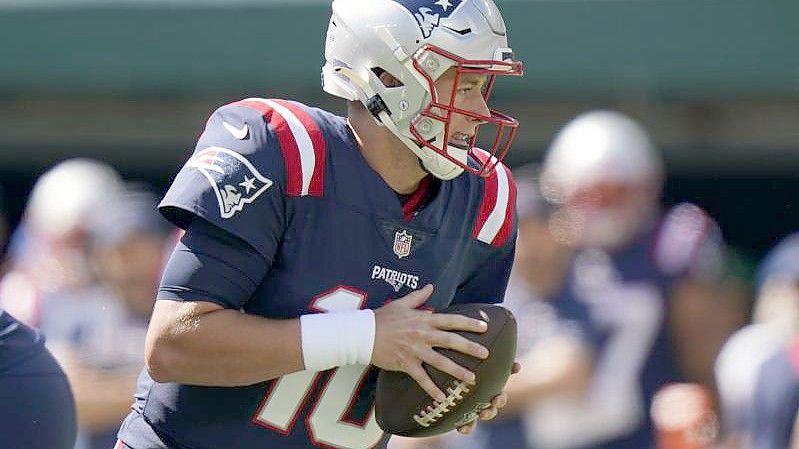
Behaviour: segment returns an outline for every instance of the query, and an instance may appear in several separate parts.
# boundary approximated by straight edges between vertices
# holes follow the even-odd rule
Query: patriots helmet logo
[[[403,6],[411,12],[416,19],[423,34],[424,38],[428,38],[436,27],[438,27],[441,19],[448,18],[460,5],[463,0],[394,0]]]
[[[245,205],[251,203],[274,183],[264,176],[242,155],[229,149],[218,147],[209,147],[193,155],[187,163],[188,167],[196,168],[207,178],[215,192],[222,218],[230,218],[237,212],[242,211]]]

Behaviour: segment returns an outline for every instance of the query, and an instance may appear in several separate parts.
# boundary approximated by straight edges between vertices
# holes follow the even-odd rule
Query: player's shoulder
[[[665,274],[676,275],[687,271],[701,259],[709,257],[722,244],[720,231],[714,219],[705,211],[697,205],[690,203],[680,203],[667,210],[661,215],[651,242],[653,259],[658,268]]]
[[[486,151],[475,148],[470,155],[470,165],[477,166],[491,160],[493,166],[487,175],[483,177],[466,173],[455,179],[455,186],[466,191],[469,199],[469,203],[474,209],[474,222],[472,228],[472,237],[478,241],[493,247],[503,247],[510,242],[515,239],[516,225],[515,203],[516,199],[516,187],[509,168]]]
[[[325,166],[328,150],[328,136],[339,131],[344,119],[321,109],[312,107],[296,101],[280,99],[247,98],[221,106],[215,110],[208,120],[205,129],[198,142],[193,160],[207,160],[208,155],[228,159],[228,166],[242,166],[257,177],[261,168],[267,172],[264,176],[279,183],[288,196],[323,196]]]

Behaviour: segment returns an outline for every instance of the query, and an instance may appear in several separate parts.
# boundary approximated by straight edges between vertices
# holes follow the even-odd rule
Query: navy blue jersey
[[[172,285],[162,289],[160,298],[214,301],[228,308],[272,318],[296,318],[303,314],[374,308],[432,282],[436,289],[427,305],[436,310],[460,302],[501,302],[512,262],[516,228],[513,206],[515,191],[508,169],[499,163],[493,175],[485,179],[467,175],[440,183],[434,196],[412,216],[405,218],[399,197],[367,164],[343,118],[290,101],[249,99],[222,107],[211,116],[193,154],[174,181],[159,207],[166,217],[181,228],[200,218],[250,246],[259,256],[263,277],[231,288],[235,293],[203,298],[203,292]],[[373,415],[374,370],[364,366],[347,366],[323,372],[301,371],[275,380],[241,388],[213,388],[154,382],[146,373],[142,373],[133,412],[120,432],[120,439],[135,449],[162,448],[293,448],[322,447],[363,448],[382,447],[386,440]]]
[[[0,407],[0,446],[11,448],[46,449],[72,449],[76,438],[77,426],[75,405],[67,379],[56,361],[44,345],[44,340],[39,332],[15,320],[12,316],[0,309],[0,402],[7,405]]]
[[[718,270],[719,241],[714,222],[695,206],[684,203],[667,212],[629,244],[615,252],[609,253],[596,249],[583,250],[575,254],[562,289],[549,301],[561,320],[580,327],[582,336],[595,354],[594,371],[588,393],[579,401],[572,397],[559,397],[541,404],[515,421],[516,430],[507,430],[515,424],[489,423],[484,427],[494,432],[487,447],[525,447],[537,449],[567,448],[644,449],[652,446],[654,438],[649,412],[655,391],[667,383],[679,380],[677,364],[667,320],[671,291],[676,282],[689,276],[713,276]],[[511,442],[513,438],[527,440]],[[525,318],[519,317],[521,327]]]
[[[4,310],[0,309],[0,374],[14,369],[18,369],[21,363],[20,362],[30,358],[44,351],[44,339],[39,331],[24,325],[15,319]]]
[[[752,449],[783,449],[791,447],[792,439],[799,409],[799,338],[795,338],[791,344],[767,360],[760,370],[752,399],[752,404],[747,417],[747,431]]]

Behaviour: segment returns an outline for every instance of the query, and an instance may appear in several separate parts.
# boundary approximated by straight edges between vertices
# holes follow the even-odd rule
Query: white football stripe
[[[490,244],[498,234],[504,223],[507,209],[509,206],[509,181],[505,170],[502,164],[497,163],[494,169],[497,177],[497,196],[496,201],[492,210],[478,235],[478,240]],[[491,157],[491,163],[495,163],[495,158]]]
[[[302,172],[302,186],[301,195],[308,195],[309,189],[315,166],[315,154],[313,144],[307,130],[300,120],[288,109],[276,102],[270,100],[257,98],[252,98],[248,101],[256,101],[264,103],[279,113],[286,120],[298,146]]]

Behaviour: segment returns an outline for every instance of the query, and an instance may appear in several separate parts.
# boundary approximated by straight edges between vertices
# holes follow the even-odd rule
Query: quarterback
[[[500,160],[508,150],[519,122],[486,106],[496,76],[523,74],[508,45],[504,20],[492,0],[334,0],[326,39],[323,90],[348,101],[347,118],[289,100],[250,98],[221,107],[211,115],[191,157],[177,175],[159,207],[164,216],[186,231],[165,268],[146,342],[147,369],[142,372],[132,410],[119,431],[119,449],[383,448],[389,437],[377,426],[373,406],[375,368],[407,372],[437,401],[446,398],[422,367],[423,362],[470,383],[475,375],[432,349],[447,348],[485,359],[488,350],[450,331],[484,332],[487,324],[458,315],[430,313],[456,303],[502,301],[512,262],[516,229],[513,180]],[[493,129],[493,143],[481,150],[475,147],[478,127]],[[507,399],[503,392],[480,416],[490,420]],[[459,430],[467,433],[476,425],[472,422]]]

